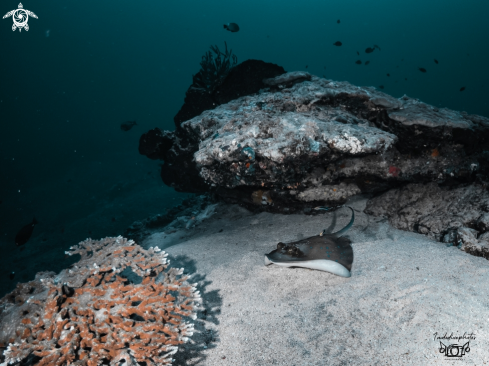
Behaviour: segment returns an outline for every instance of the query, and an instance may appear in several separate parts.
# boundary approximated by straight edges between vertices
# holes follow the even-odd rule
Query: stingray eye
[[[281,250],[285,248],[286,246],[284,243],[280,242],[277,244],[277,249]]]

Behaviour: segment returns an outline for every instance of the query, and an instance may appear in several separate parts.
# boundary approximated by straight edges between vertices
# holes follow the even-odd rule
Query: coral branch
[[[36,278],[39,289],[34,298],[12,305],[10,294],[0,300],[0,327],[9,330],[0,335],[0,343],[11,343],[4,353],[6,365],[20,361],[32,354],[39,358],[37,365],[67,365],[71,364],[92,366],[103,364],[119,365],[119,361],[125,360],[129,366],[143,361],[147,366],[172,364],[172,355],[178,350],[178,345],[185,343],[193,333],[193,324],[185,321],[183,317],[195,318],[195,311],[201,298],[195,287],[187,282],[189,276],[183,275],[183,269],[168,268],[167,255],[156,247],[147,250],[124,238],[104,238],[99,241],[88,239],[71,248],[69,255],[79,254],[82,259],[71,269],[62,271],[59,275],[45,274]],[[25,314],[21,319],[10,315],[15,314]]]

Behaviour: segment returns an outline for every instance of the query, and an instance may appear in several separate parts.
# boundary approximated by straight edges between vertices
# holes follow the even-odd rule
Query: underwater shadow
[[[223,301],[221,296],[218,290],[206,291],[206,289],[213,281],[206,281],[206,276],[196,273],[196,261],[184,255],[173,256],[169,255],[170,265],[176,268],[184,268],[184,274],[194,274],[189,280],[190,283],[198,283],[197,288],[201,295],[202,299],[202,304],[197,312],[197,318],[194,322],[194,333],[188,342],[180,346],[178,351],[173,357],[175,361],[171,364],[175,366],[187,366],[196,365],[204,362],[207,356],[202,353],[203,350],[216,348],[219,340],[217,331],[210,324],[218,326],[219,322],[217,316],[221,314],[221,309]]]

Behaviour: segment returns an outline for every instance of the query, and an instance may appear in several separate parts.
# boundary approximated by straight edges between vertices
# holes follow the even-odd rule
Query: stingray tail
[[[330,234],[339,237],[341,236],[349,230],[352,226],[355,218],[354,211],[351,207],[342,205],[339,206],[329,207],[318,206],[313,209],[318,210],[322,210],[327,211],[340,208],[343,207],[347,207],[351,209],[352,213],[352,217],[348,225],[346,226],[342,229],[337,232]],[[323,234],[324,236],[325,232],[323,229]]]

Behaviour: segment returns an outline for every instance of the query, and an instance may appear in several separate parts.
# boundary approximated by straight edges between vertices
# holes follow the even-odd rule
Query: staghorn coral
[[[232,50],[228,51],[226,41],[225,43],[225,53],[222,53],[217,46],[211,46],[211,50],[215,53],[215,58],[211,51],[209,51],[202,57],[202,61],[200,63],[201,69],[197,74],[193,76],[193,85],[199,88],[202,88],[211,93],[218,85],[220,85],[229,72],[231,68],[237,64],[237,56],[232,54]]]
[[[6,361],[0,365],[8,365],[25,359],[31,355],[36,356],[36,365],[82,365],[93,366],[102,364],[119,365],[166,365],[172,362],[171,356],[178,351],[178,345],[185,343],[193,333],[193,324],[184,321],[184,317],[196,318],[195,312],[200,296],[195,287],[187,282],[189,276],[182,276],[183,269],[168,268],[167,255],[156,247],[146,250],[133,242],[119,236],[115,238],[106,238],[99,241],[88,239],[71,248],[68,255],[81,254],[81,259],[70,269],[64,270],[56,277],[47,272],[36,277],[36,281],[44,287],[44,292],[38,290],[28,299],[8,295],[1,300],[0,326],[3,332],[0,336],[0,343],[6,340],[10,344],[4,354]]]

